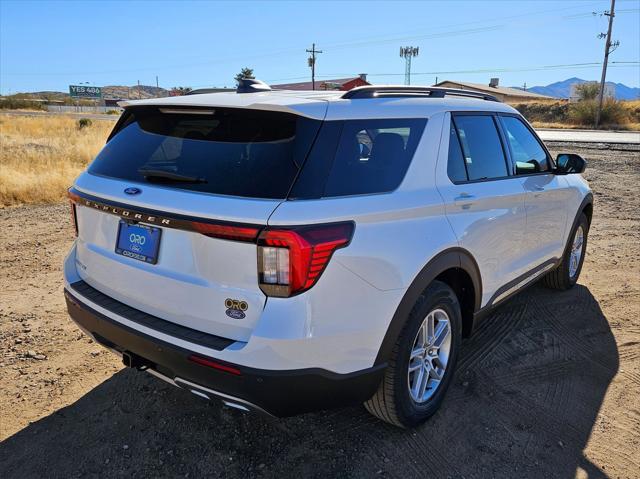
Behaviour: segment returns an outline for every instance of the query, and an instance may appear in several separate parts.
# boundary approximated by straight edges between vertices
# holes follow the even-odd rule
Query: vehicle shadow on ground
[[[464,344],[457,375],[441,410],[426,425],[413,431],[394,428],[372,418],[361,406],[279,420],[233,411],[218,403],[206,401],[133,370],[122,370],[74,403],[26,427],[0,444],[0,475],[4,477],[93,477],[102,476],[205,477],[462,477],[574,477],[580,468],[589,478],[606,476],[583,453],[608,386],[618,369],[618,353],[610,327],[599,306],[587,288],[580,286],[562,294],[535,286],[498,309]]]

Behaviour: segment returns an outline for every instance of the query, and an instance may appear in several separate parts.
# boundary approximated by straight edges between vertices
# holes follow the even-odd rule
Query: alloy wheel
[[[583,253],[584,237],[584,231],[582,226],[579,226],[575,234],[573,242],[571,248],[569,264],[569,275],[572,279],[576,276],[580,263],[581,258]]]
[[[443,309],[435,309],[427,315],[417,332],[410,355],[407,381],[411,397],[416,403],[421,404],[429,400],[435,393],[444,377],[451,350],[451,326],[448,314]]]

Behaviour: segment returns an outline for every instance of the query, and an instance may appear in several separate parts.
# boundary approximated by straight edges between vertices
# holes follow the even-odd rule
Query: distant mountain
[[[527,91],[558,98],[569,98],[570,94],[571,85],[575,83],[582,83],[588,81],[574,77],[563,81],[553,83],[546,86],[535,86],[527,89]],[[634,100],[640,98],[640,88],[632,88],[620,83],[607,82],[607,85],[613,85],[615,89],[615,95],[617,100]]]
[[[145,85],[125,86],[116,86],[106,86],[102,87],[102,92],[103,98],[110,99],[142,99],[158,97],[165,97],[169,96],[169,90],[159,87]],[[37,98],[59,99],[63,99],[69,96],[68,92],[41,91],[25,94],[25,96]]]
[[[103,94],[103,98],[116,99],[140,99],[160,97],[165,97],[169,96],[169,91],[163,88],[159,87],[143,85],[137,86],[106,86],[102,88]]]

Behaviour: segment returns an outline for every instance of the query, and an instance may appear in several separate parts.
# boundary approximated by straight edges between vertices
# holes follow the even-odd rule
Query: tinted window
[[[451,122],[450,129],[448,160],[447,170],[449,178],[454,182],[465,181],[467,180],[467,175],[464,162],[464,159],[455,127]]]
[[[456,115],[454,121],[461,144],[469,180],[477,180],[504,177],[508,175],[503,149],[493,117],[488,115]]]
[[[283,113],[240,109],[219,108],[208,110],[198,110],[199,114],[180,112],[180,110],[146,107],[129,110],[130,117],[110,140],[89,168],[89,173],[136,182],[151,182],[175,188],[218,194],[248,197],[281,199],[285,198],[313,142],[321,122]]]
[[[502,118],[507,138],[510,146],[513,160],[516,164],[516,170],[518,174],[524,174],[549,170],[549,161],[545,150],[524,123],[519,119],[515,117],[506,116]]]
[[[387,119],[383,120],[344,120],[333,163],[329,172],[323,195],[326,197],[375,193],[391,191],[398,187],[404,177],[415,151],[426,123],[425,119]]]

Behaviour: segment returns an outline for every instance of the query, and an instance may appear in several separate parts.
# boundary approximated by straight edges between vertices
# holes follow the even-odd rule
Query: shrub
[[[634,100],[630,101],[624,101],[624,105],[629,115],[631,121],[635,123],[640,123],[640,100]]]
[[[46,106],[42,102],[38,102],[31,100],[27,98],[21,98],[13,96],[8,96],[0,100],[0,109],[19,109],[42,110],[46,110]]]
[[[92,123],[91,119],[86,118],[82,118],[78,120],[77,125],[79,130],[90,127],[92,124]]]
[[[599,94],[600,84],[597,82],[586,82],[580,84],[576,86],[576,90],[579,98],[582,101],[589,100],[593,100],[597,98]]]
[[[113,109],[109,109],[111,110],[107,110],[106,113],[108,115],[119,115],[120,113],[120,111]]]
[[[567,122],[568,110],[568,103],[564,101],[559,101],[555,102],[530,102],[511,105],[515,108],[530,122],[559,123]]]
[[[598,102],[595,98],[590,100],[584,100],[571,104],[569,108],[569,122],[580,125],[591,126],[595,124],[596,114],[598,106]],[[622,102],[612,99],[606,99],[603,104],[600,120],[600,125],[623,125],[629,122],[629,114]]]
[[[574,103],[569,103],[565,101],[549,102],[533,102],[516,104],[512,104],[530,123],[536,123],[540,126],[560,127],[564,125],[569,126],[585,126],[594,127],[597,108],[597,99],[583,100]],[[600,124],[604,127],[619,127],[636,129],[628,123],[640,124],[640,101],[619,101],[612,99],[604,99]]]

